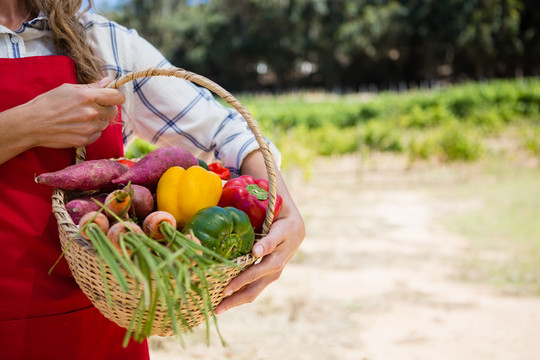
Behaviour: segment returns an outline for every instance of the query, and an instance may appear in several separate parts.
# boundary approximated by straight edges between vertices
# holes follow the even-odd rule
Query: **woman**
[[[171,66],[163,56],[136,33],[95,14],[85,13],[78,17],[81,0],[1,0],[0,5],[0,173],[0,252],[2,256],[0,263],[0,358],[11,359],[124,359],[148,359],[147,343],[131,343],[125,350],[121,345],[125,331],[106,319],[94,308],[75,283],[64,261],[50,275],[46,274],[60,253],[56,221],[50,209],[51,188],[33,183],[34,175],[60,169],[74,162],[74,147],[87,146],[87,159],[121,157],[125,142],[135,135],[162,146],[176,144],[187,148],[196,156],[203,159],[219,158],[236,174],[250,174],[256,177],[266,177],[266,169],[256,143],[239,115],[217,103],[207,91],[182,80],[157,78],[136,80],[117,90],[105,88],[111,79],[133,70]],[[284,198],[284,207],[267,236],[256,244],[253,251],[262,261],[239,275],[224,291],[227,297],[216,309],[217,313],[254,300],[266,286],[277,279],[286,263],[292,258],[304,236],[303,221],[278,172],[278,193]],[[271,144],[276,163],[280,162],[279,153]]]

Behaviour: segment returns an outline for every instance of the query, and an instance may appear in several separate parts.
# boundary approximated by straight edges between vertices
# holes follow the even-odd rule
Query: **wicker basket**
[[[140,290],[137,286],[136,281],[128,276],[130,290],[127,294],[122,291],[108,267],[105,270],[111,296],[113,301],[111,305],[107,298],[107,294],[99,261],[91,244],[77,236],[78,229],[67,212],[65,204],[72,194],[61,189],[55,188],[52,197],[52,208],[58,223],[61,246],[65,253],[65,257],[76,281],[85,294],[104,316],[124,328],[128,328],[140,296]],[[205,77],[179,68],[167,69],[152,68],[147,70],[134,72],[125,75],[110,84],[109,88],[116,88],[135,79],[147,77],[160,76],[174,77],[185,79],[204,87],[221,97],[241,114],[254,134],[264,159],[269,181],[269,197],[268,208],[262,234],[267,233],[273,220],[276,197],[276,177],[272,159],[268,144],[255,121],[244,106],[237,101],[229,92]],[[217,306],[223,298],[222,292],[226,285],[240,272],[257,260],[249,253],[234,260],[239,267],[222,267],[223,272],[227,275],[224,279],[207,278],[210,289],[211,302],[213,307]],[[188,321],[188,326],[180,324],[182,332],[186,332],[207,320],[195,302],[191,299],[186,303],[181,304],[183,314]],[[153,324],[152,335],[167,336],[175,335],[171,326],[171,320],[164,305],[159,304]],[[85,158],[85,148],[78,148],[76,152],[76,162],[82,162]],[[202,301],[198,294],[193,294],[196,301]]]

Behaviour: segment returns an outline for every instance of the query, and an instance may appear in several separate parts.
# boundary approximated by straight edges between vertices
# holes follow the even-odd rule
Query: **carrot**
[[[107,237],[113,246],[122,254],[122,251],[120,243],[120,239],[122,235],[127,233],[131,231],[138,233],[143,234],[142,229],[135,223],[128,221],[124,221],[122,222],[118,222],[110,227],[107,233]],[[128,250],[128,255],[130,252]]]
[[[188,239],[199,245],[202,245],[199,239],[192,233],[189,233],[185,235],[187,239]],[[198,265],[196,260],[192,258],[191,260],[191,264],[194,266]],[[203,251],[201,250],[197,250],[197,253],[200,257],[203,253]]]
[[[142,185],[148,187],[156,184],[163,173],[169,168],[173,166],[179,166],[186,169],[192,166],[198,165],[198,161],[196,157],[189,152],[188,150],[178,146],[169,146],[154,150],[147,154],[127,171],[111,181],[115,184],[125,184],[129,183]]]
[[[120,190],[115,190],[108,194],[105,200],[105,207],[108,213],[107,215],[111,218],[113,218],[115,213],[120,218],[125,217],[131,204],[131,196],[129,191],[125,191],[125,189]]]
[[[86,224],[93,223],[97,224],[104,234],[109,231],[109,221],[107,217],[103,213],[96,211],[90,211],[81,218],[79,222],[79,227],[81,230],[81,236],[89,241],[89,237],[85,230],[86,230]]]
[[[202,245],[201,241],[193,234],[192,233],[188,233],[187,235],[186,233],[186,237],[194,242],[199,245]],[[198,251],[199,255],[202,255],[202,251],[200,250]]]
[[[160,230],[160,226],[163,221],[167,222],[171,224],[175,229],[177,225],[175,218],[169,213],[165,211],[155,211],[151,213],[144,219],[142,227],[145,234],[149,237],[153,239],[163,239],[164,237]]]
[[[130,168],[111,159],[100,159],[98,160],[91,160],[69,166],[61,170],[41,174],[35,178],[35,183],[56,187],[67,190],[91,190],[107,188],[111,188],[111,181],[124,173]]]

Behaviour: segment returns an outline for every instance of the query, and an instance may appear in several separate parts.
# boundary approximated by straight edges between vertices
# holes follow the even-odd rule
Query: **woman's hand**
[[[251,266],[234,278],[224,290],[225,299],[216,307],[215,312],[219,314],[235,306],[251,302],[271,283],[279,278],[283,269],[296,252],[305,236],[305,228],[303,220],[291,197],[279,172],[277,172],[277,191],[283,199],[283,206],[278,218],[273,223],[268,234],[254,245],[253,254],[257,257],[263,257],[260,263]],[[266,178],[266,170],[259,151],[249,154],[244,161],[242,168],[242,173],[251,175],[258,178]]]
[[[117,106],[124,102],[124,96],[119,90],[103,88],[112,80],[105,78],[98,83],[83,85],[64,84],[35,98],[27,103],[0,113],[0,142],[1,146],[0,157],[0,164],[24,151],[33,147],[65,148],[86,146],[97,140],[101,133],[109,124],[109,120],[115,117],[117,113]]]

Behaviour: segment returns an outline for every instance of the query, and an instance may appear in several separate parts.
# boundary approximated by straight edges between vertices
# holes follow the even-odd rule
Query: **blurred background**
[[[96,0],[99,12],[146,37],[174,64],[210,78],[232,92],[250,110],[264,132],[283,151],[283,171],[307,225],[307,238],[281,277],[254,302],[220,316],[221,331],[229,345],[224,347],[216,340],[206,346],[203,329],[187,336],[185,348],[173,339],[151,339],[152,359],[431,359],[540,359],[540,222],[540,2],[533,0],[457,0],[435,1],[401,0],[181,0]]]
[[[394,90],[418,87],[427,87],[467,80],[532,76],[540,74],[540,36],[537,31],[540,20],[540,5],[535,0],[497,0],[399,1],[377,0],[373,1],[321,0],[252,0],[239,2],[231,0],[123,0],[111,1],[97,0],[97,6],[123,25],[137,29],[141,35],[157,46],[172,63],[206,75],[232,91],[263,91],[280,92],[308,88],[343,93],[370,90]]]

